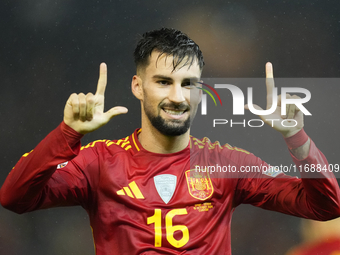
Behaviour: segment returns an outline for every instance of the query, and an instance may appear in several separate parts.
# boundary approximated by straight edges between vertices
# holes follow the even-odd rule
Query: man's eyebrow
[[[156,79],[170,80],[174,80],[172,78],[167,76],[161,75],[155,75],[151,78]],[[183,81],[185,82],[187,81],[196,82],[200,80],[200,78],[196,77],[187,77],[189,78],[184,78]]]
[[[190,77],[188,78],[183,79],[183,81],[186,81],[197,82],[201,79],[197,77]]]
[[[167,76],[159,75],[155,75],[151,78],[156,79],[171,80],[173,79]]]

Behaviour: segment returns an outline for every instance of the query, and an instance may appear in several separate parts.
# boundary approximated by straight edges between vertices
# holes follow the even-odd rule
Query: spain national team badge
[[[201,200],[205,200],[212,196],[212,195],[214,191],[212,183],[208,172],[199,172],[195,170],[187,170],[185,174],[186,174],[186,178],[190,195],[195,198]]]

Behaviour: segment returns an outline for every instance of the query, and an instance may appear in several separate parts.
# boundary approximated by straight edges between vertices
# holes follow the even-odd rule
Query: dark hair
[[[187,59],[183,66],[189,64],[189,68],[196,59],[197,59],[199,67],[202,71],[204,65],[204,61],[202,53],[198,45],[185,34],[180,31],[175,29],[165,28],[160,29],[151,31],[144,33],[138,43],[134,52],[134,59],[137,69],[141,67],[146,67],[149,63],[149,59],[153,50],[160,52],[159,57],[164,54],[167,56],[173,56],[173,69],[174,71],[186,56]]]

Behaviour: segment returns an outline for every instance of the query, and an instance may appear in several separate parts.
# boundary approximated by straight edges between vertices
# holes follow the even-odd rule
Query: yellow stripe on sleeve
[[[131,145],[129,145],[123,149],[127,150],[126,151],[131,148]]]
[[[23,155],[22,156],[22,157],[26,157],[34,150],[29,151],[31,152],[26,153]]]

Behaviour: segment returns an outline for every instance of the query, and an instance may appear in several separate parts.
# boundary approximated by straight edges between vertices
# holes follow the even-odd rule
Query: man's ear
[[[144,96],[143,93],[142,84],[142,80],[139,76],[135,75],[132,77],[131,88],[132,92],[137,99],[142,100]]]

